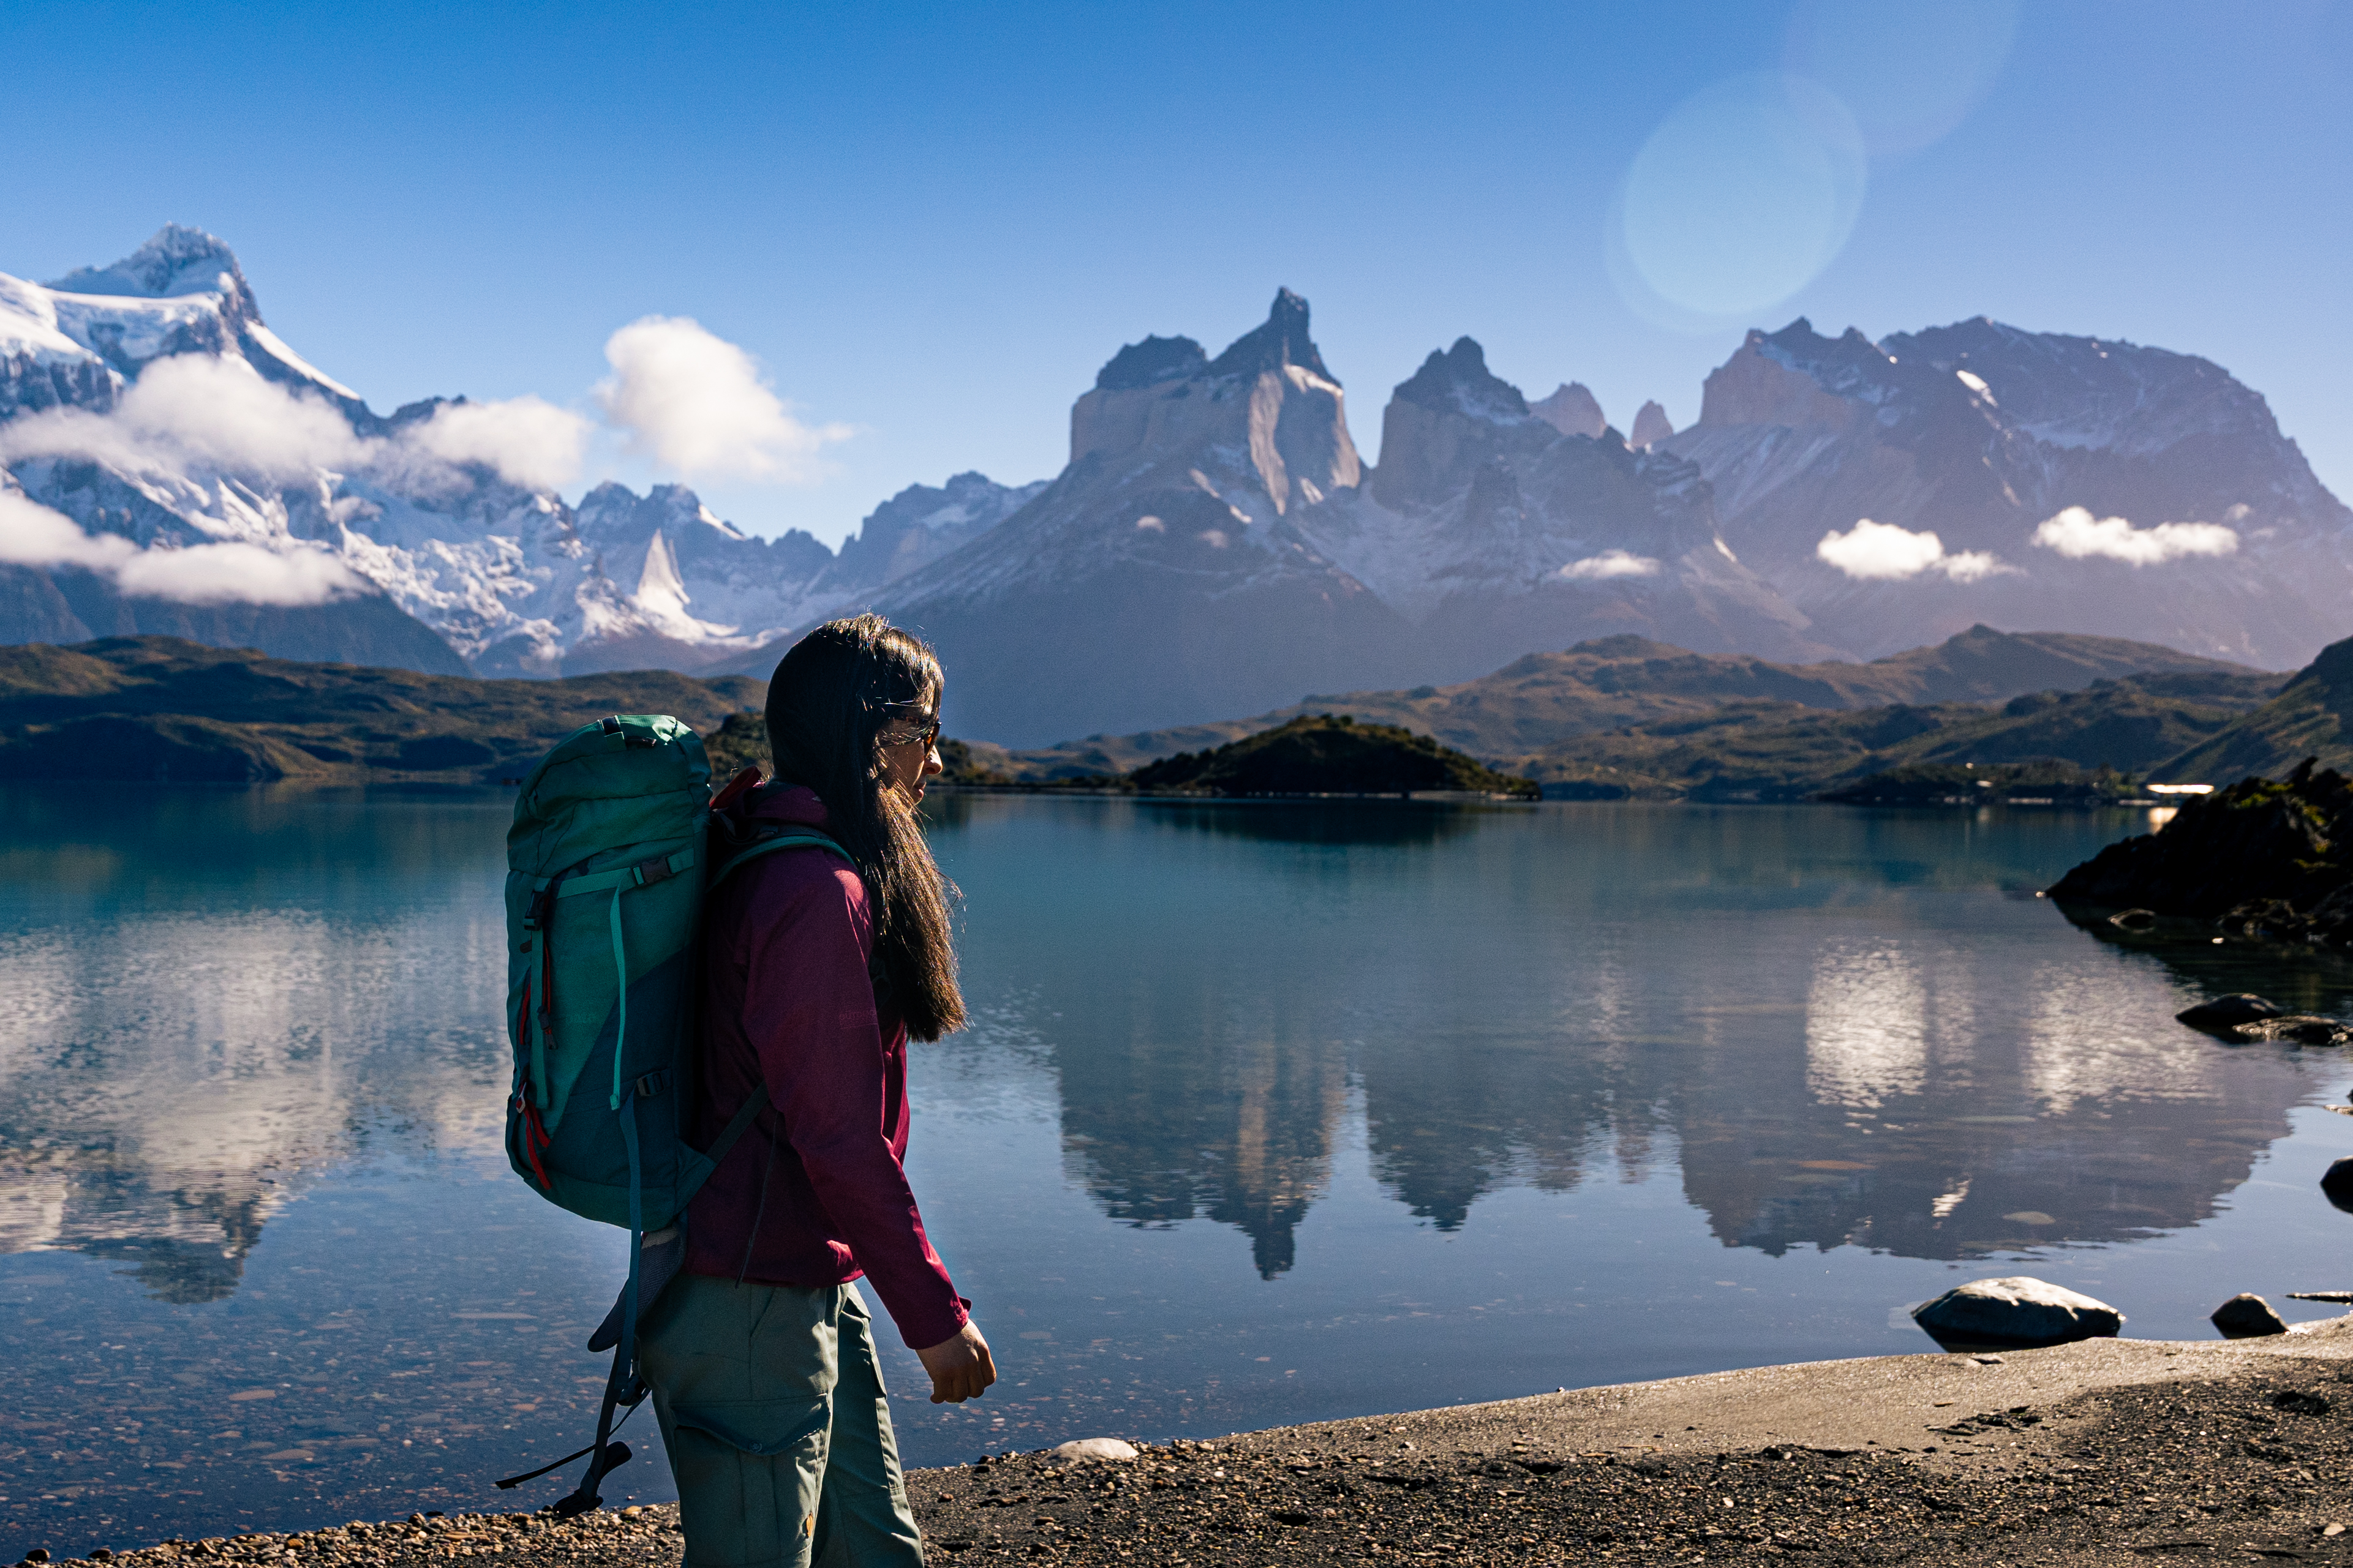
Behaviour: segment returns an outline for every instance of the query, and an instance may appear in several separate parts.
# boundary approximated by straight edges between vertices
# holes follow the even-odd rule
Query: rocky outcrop
[[[1079,399],[1071,414],[1071,463],[1236,443],[1248,451],[1254,479],[1278,517],[1294,504],[1313,504],[1362,479],[1362,465],[1345,425],[1342,387],[1327,370],[1309,333],[1309,306],[1287,288],[1279,291],[1266,322],[1231,345],[1208,363],[1191,339],[1151,339],[1123,349],[1100,373],[1095,388]]]
[[[1560,384],[1549,397],[1529,404],[1529,413],[1553,426],[1560,434],[1597,437],[1608,427],[1602,409],[1592,393],[1581,382]]]
[[[1306,301],[1282,290],[1264,322],[1211,360],[1187,339],[1148,339],[1117,353],[1072,408],[1071,461],[1061,475],[998,526],[952,553],[886,584],[872,596],[874,606],[932,637],[949,663],[951,722],[963,732],[1016,743],[1048,742],[1091,731],[1193,721],[1208,714],[1256,711],[1370,668],[1402,676],[1417,668],[1399,617],[1303,538],[1294,520],[1358,484],[1364,470],[1346,427],[1344,392],[1312,342]]]
[[[1639,448],[1647,448],[1672,436],[1674,432],[1662,406],[1655,401],[1646,401],[1638,412],[1629,434],[1630,444]]]
[[[2072,869],[2048,891],[2054,901],[2102,908],[2137,907],[2165,916],[2222,921],[2259,926],[2258,934],[2343,943],[2353,932],[2353,786],[2332,769],[2316,773],[2308,763],[2283,782],[2251,777],[2183,807],[2159,832],[2126,838]]]
[[[1480,343],[1462,336],[1448,351],[1431,353],[1414,375],[1397,386],[1383,416],[1382,462],[1372,479],[1371,492],[1381,503],[1393,508],[1439,504],[1471,489],[1507,450],[1531,456],[1549,447],[1560,433],[1547,422],[1532,419],[1529,406],[1517,388],[1489,373]]]

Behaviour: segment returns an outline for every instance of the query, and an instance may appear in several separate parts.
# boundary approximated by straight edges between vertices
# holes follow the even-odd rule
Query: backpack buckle
[[[637,1081],[635,1087],[638,1097],[641,1099],[649,1099],[663,1093],[670,1086],[670,1073],[665,1069],[643,1075]]]
[[[639,863],[634,868],[639,886],[649,886],[666,879],[675,874],[670,868],[668,857],[658,856]]]

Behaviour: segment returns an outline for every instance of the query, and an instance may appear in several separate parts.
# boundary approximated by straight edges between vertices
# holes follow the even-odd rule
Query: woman
[[[776,1563],[920,1564],[921,1539],[908,1506],[867,1310],[851,1281],[864,1275],[932,1379],[934,1404],[976,1397],[997,1378],[987,1346],[927,1238],[902,1164],[907,1142],[906,1041],[936,1039],[965,1022],[950,943],[948,889],[931,858],[914,813],[936,758],[942,669],[927,646],[873,615],[820,626],[788,651],[771,681],[765,712],[776,777],[721,811],[712,844],[811,828],[833,837],[850,859],[814,847],[780,849],[744,862],[715,889],[707,914],[702,995],[706,1054],[698,1131],[707,1140],[763,1085],[768,1101],[689,1208],[687,1263],[648,1316],[641,1357],[681,1493],[688,1568]]]

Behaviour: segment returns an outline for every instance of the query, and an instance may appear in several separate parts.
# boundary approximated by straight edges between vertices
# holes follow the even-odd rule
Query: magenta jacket
[[[853,868],[826,850],[786,848],[747,862],[713,894],[706,917],[702,983],[705,1057],[695,1141],[706,1145],[762,1081],[770,1100],[688,1208],[688,1271],[767,1285],[832,1286],[866,1277],[911,1348],[926,1348],[955,1337],[966,1320],[965,1307],[929,1240],[902,1167],[911,1123],[905,1089],[907,1030],[897,1009],[869,978],[874,921],[866,887]],[[740,809],[751,823],[823,829],[828,820],[822,802],[805,786],[774,786],[753,793]]]

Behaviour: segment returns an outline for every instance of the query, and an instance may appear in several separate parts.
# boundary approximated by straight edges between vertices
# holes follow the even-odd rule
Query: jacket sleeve
[[[869,969],[872,925],[866,890],[856,872],[812,852],[785,875],[762,879],[783,894],[773,916],[750,921],[744,1016],[771,1097],[812,1186],[911,1348],[925,1348],[955,1337],[967,1319],[946,1269],[927,1238],[913,1195],[885,1123],[888,1071]]]

